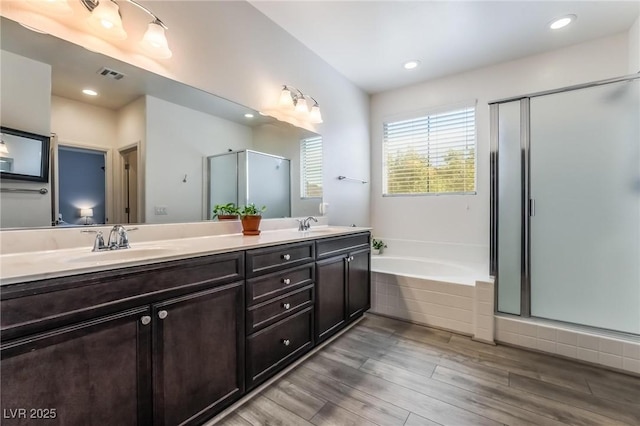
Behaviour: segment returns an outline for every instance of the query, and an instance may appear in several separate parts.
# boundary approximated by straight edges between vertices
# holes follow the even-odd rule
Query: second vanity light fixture
[[[118,40],[126,40],[127,34],[123,27],[119,5],[113,0],[79,0],[91,13],[90,21],[91,25],[107,37]],[[123,0],[123,3],[129,3],[139,8],[152,17],[153,20],[149,23],[146,31],[140,44],[143,50],[148,56],[160,59],[168,59],[173,55],[169,48],[165,33],[168,28],[156,15],[147,8],[133,0]]]
[[[323,122],[319,104],[312,96],[303,94],[301,91],[294,87],[289,85],[283,85],[280,97],[280,105],[283,107],[295,110],[296,114],[307,119],[314,124],[319,124]],[[307,98],[314,102],[310,110],[308,109]]]

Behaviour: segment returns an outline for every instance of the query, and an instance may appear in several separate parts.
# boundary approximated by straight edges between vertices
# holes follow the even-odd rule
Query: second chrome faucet
[[[313,220],[314,222],[318,222],[318,221],[315,217],[311,216],[301,220],[299,219],[297,219],[297,220],[299,224],[298,231],[307,231],[311,228],[310,221]]]

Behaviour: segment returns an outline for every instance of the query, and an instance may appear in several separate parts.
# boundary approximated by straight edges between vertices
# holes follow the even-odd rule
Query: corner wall
[[[46,136],[51,135],[51,67],[47,64],[42,63],[5,51],[0,51],[0,114],[2,126]],[[8,188],[31,189],[46,188],[49,192],[43,195],[38,193],[0,193],[0,228],[17,227],[50,226],[51,222],[51,189],[50,182],[28,182],[9,180],[2,180],[1,185]]]
[[[485,253],[485,263],[488,272],[489,250],[490,167],[489,160],[489,113],[488,102],[498,99],[624,75],[628,69],[627,33],[617,35],[526,58],[476,70],[374,95],[371,104],[372,227],[375,238],[388,238],[472,245]],[[477,100],[476,119],[477,149],[477,195],[454,195],[399,197],[382,197],[382,134],[383,122],[396,115],[422,111],[472,100]]]

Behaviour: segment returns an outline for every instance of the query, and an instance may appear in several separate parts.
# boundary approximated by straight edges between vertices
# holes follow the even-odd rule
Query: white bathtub
[[[372,288],[371,312],[376,313],[473,336],[477,339],[489,342],[493,341],[493,313],[494,306],[493,281],[476,268],[458,263],[433,259],[390,255],[371,256]]]
[[[383,273],[408,277],[426,279],[473,286],[479,275],[471,268],[455,264],[432,259],[420,258],[396,257],[382,255],[378,256],[375,255],[371,257],[372,263],[371,267],[373,272]]]

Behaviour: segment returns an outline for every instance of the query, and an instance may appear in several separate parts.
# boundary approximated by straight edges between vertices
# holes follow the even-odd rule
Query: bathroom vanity
[[[156,425],[201,424],[346,326],[370,307],[370,232],[362,228],[330,228],[325,232],[294,233],[290,230],[273,231],[264,238],[231,236],[239,241],[234,248],[228,236],[202,238],[187,247],[215,247],[216,238],[227,239],[226,249],[199,249],[199,253],[181,254],[179,259],[149,259],[147,263],[102,270],[94,265],[89,272],[76,269],[51,278],[19,280],[15,277],[1,288],[2,409],[4,413],[24,413],[26,417],[3,418],[3,425],[30,424],[39,419],[49,418],[49,424]]]

